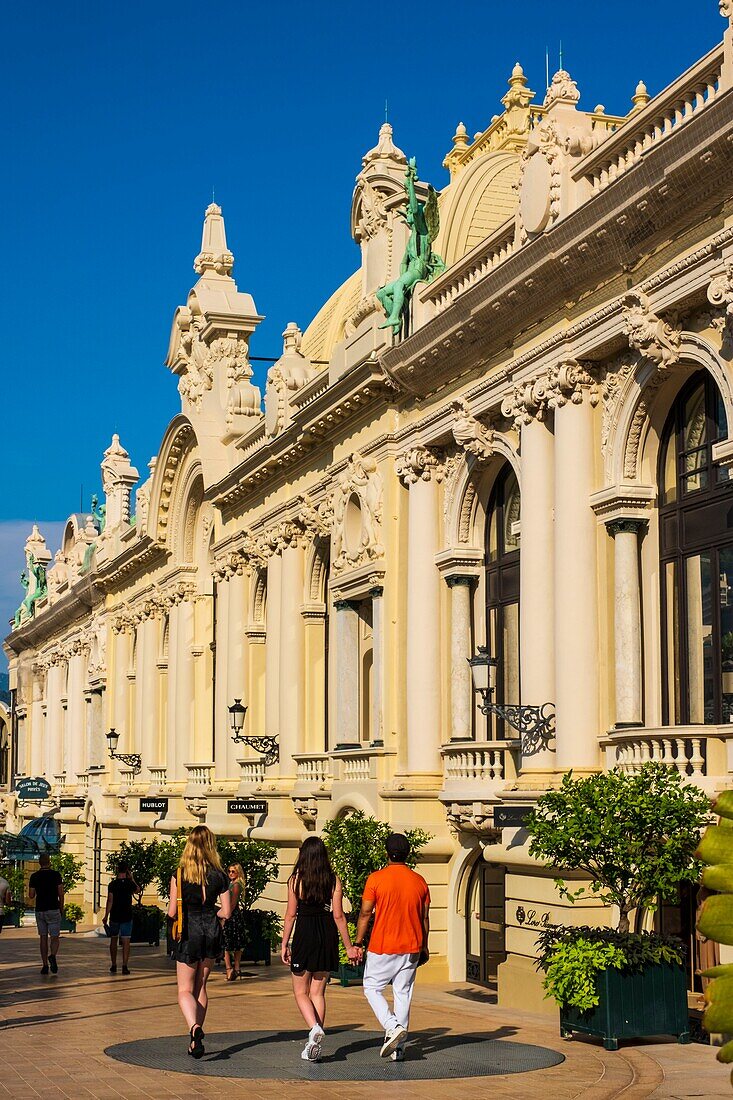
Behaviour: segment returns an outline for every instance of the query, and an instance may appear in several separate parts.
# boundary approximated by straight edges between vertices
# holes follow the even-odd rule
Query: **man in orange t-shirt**
[[[429,910],[430,896],[426,880],[405,865],[409,854],[409,842],[403,834],[393,834],[385,841],[389,862],[387,867],[370,875],[366,882],[357,929],[355,946],[362,947],[372,913],[375,917],[368,950],[363,983],[364,994],[386,1033],[380,1056],[402,1061],[408,1030],[410,1006],[417,966],[428,959]],[[391,1010],[383,992],[391,982],[395,1007]]]

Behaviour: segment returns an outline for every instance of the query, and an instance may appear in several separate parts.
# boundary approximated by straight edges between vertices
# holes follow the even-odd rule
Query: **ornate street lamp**
[[[232,733],[232,740],[236,743],[242,743],[253,749],[257,753],[263,757],[262,762],[265,769],[279,761],[279,748],[277,736],[261,735],[243,735],[242,731],[246,714],[248,707],[241,704],[241,699],[235,698],[234,703],[228,708]]]
[[[117,748],[119,741],[119,735],[114,728],[111,728],[106,736],[108,742],[109,754],[111,759],[120,761],[131,769],[133,776],[137,776],[142,771],[141,754],[117,754]]]
[[[475,656],[469,659],[474,689],[482,698],[480,709],[484,715],[496,714],[520,733],[521,741],[522,756],[531,756],[547,748],[555,736],[555,709],[553,703],[545,703],[541,705],[508,705],[491,702],[496,686],[498,659],[489,655],[487,647],[480,645]]]

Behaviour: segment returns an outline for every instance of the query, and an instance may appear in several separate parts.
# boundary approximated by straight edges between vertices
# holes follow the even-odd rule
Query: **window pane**
[[[518,482],[513,469],[507,477],[504,488],[504,503],[503,516],[504,520],[503,543],[504,553],[509,553],[519,548],[520,493]]]
[[[498,557],[497,509],[495,502],[490,513],[487,545],[488,561],[496,561]]]
[[[727,548],[719,553],[719,588],[720,610],[722,710],[722,718],[724,722],[730,721],[733,714],[733,548]]]
[[[508,704],[515,704],[520,701],[519,692],[519,606],[517,602],[503,607],[503,653],[504,675],[504,701]],[[514,736],[513,732],[507,728],[504,736]],[[534,699],[528,702],[535,703]]]
[[[701,447],[708,443],[707,420],[705,402],[705,384],[701,382],[688,397],[685,403],[683,429],[683,444],[682,448],[684,452]]]
[[[709,553],[686,558],[687,607],[686,622],[689,692],[689,721],[694,724],[711,723],[714,715],[712,645],[711,561]]]
[[[668,504],[674,502],[677,498],[677,474],[676,451],[676,436],[675,432],[670,432],[665,447],[664,457],[662,466],[663,474],[662,504]]]
[[[679,622],[679,608],[677,562],[668,562],[665,567],[666,603],[666,649],[667,671],[667,701],[668,723],[674,725],[681,723],[680,702],[680,668],[678,638]]]

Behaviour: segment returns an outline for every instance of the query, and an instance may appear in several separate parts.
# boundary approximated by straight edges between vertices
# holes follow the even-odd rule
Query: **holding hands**
[[[354,945],[352,945],[345,950],[350,963],[358,965],[363,961],[364,955],[363,947]]]

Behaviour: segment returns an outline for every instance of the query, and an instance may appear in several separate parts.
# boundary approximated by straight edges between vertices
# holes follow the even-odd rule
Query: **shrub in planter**
[[[246,934],[246,941],[241,958],[254,963],[264,962],[268,967],[271,963],[271,953],[273,948],[277,947],[281,936],[282,922],[278,915],[274,912],[269,910],[249,909],[244,912],[244,922]]]
[[[132,877],[139,888],[138,897],[139,902],[148,886],[155,880],[159,842],[154,839],[148,842],[143,840],[129,841],[123,841],[116,850],[108,854],[106,864],[107,869],[111,877],[116,876],[119,863],[128,863]]]
[[[564,1031],[578,1030],[603,1037],[610,1049],[615,1049],[619,1037],[669,1033],[686,1034],[686,988],[680,948],[658,937],[633,936],[630,932],[629,914],[636,909],[655,910],[661,901],[675,898],[680,882],[697,879],[696,847],[709,810],[707,797],[695,787],[683,781],[676,769],[650,762],[633,774],[614,771],[577,780],[566,774],[560,789],[543,794],[526,824],[531,837],[529,852],[560,871],[583,871],[591,881],[572,890],[562,876],[556,879],[559,892],[571,902],[587,896],[618,907],[619,919],[615,934],[602,930],[549,928],[541,933],[539,966],[545,973],[545,986],[561,1006],[561,1026]],[[663,983],[668,1013],[646,1011]],[[624,996],[628,1004],[623,1021],[613,1009]],[[637,1012],[628,1009],[629,997],[641,998]]]
[[[58,853],[50,856],[51,867],[60,873],[65,894],[70,893],[85,881],[84,864],[82,860],[77,859],[68,853]]]
[[[703,936],[724,944],[733,945],[733,791],[727,790],[720,794],[713,808],[719,819],[719,824],[708,826],[696,854],[706,865],[702,878],[703,886],[714,893],[705,898],[698,920],[698,930]],[[705,992],[706,1009],[702,1023],[709,1033],[733,1034],[733,964],[728,963],[715,966],[703,972],[703,976],[712,979]],[[733,1062],[733,1040],[728,1040],[717,1053],[718,1060],[728,1064]]]
[[[61,925],[61,931],[75,932],[77,923],[83,919],[84,915],[84,911],[82,907],[74,903],[66,903],[64,908]]]
[[[1,872],[10,887],[13,901],[10,908],[6,908],[5,923],[11,926],[20,927],[20,923],[25,911],[24,901],[25,897],[25,873],[22,865],[4,867]]]

